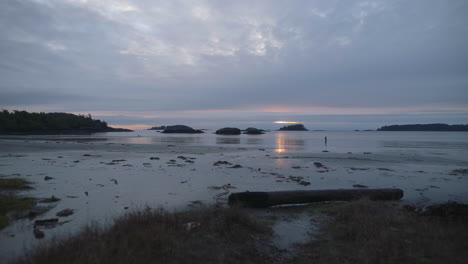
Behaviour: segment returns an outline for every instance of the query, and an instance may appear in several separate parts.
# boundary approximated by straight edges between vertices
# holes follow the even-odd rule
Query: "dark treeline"
[[[437,123],[439,124],[416,124],[400,125],[396,125],[384,126],[378,129],[377,131],[468,131],[468,125],[452,125]]]
[[[288,125],[284,126],[278,130],[281,131],[308,131],[303,124],[297,124],[293,125]]]
[[[62,133],[80,133],[109,132],[130,131],[125,129],[116,129],[109,127],[106,122],[92,119],[91,115],[77,115],[66,113],[31,113],[24,111],[12,111],[4,110],[0,112],[0,133],[6,134],[15,133],[22,133],[26,134],[31,133],[37,134]]]

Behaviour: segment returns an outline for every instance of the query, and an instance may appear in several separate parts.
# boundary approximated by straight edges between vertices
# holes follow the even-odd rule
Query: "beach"
[[[19,192],[19,194],[40,199],[55,197],[61,200],[51,203],[37,203],[50,209],[35,219],[56,218],[57,212],[72,208],[73,214],[59,219],[60,225],[44,230],[45,238],[40,240],[35,238],[33,232],[34,220],[26,218],[15,221],[0,232],[0,259],[6,259],[23,254],[25,249],[52,238],[71,234],[92,223],[106,224],[126,212],[148,206],[153,208],[162,207],[170,211],[183,211],[195,207],[212,205],[218,203],[226,207],[228,195],[233,192],[254,191],[311,190],[350,188],[399,188],[404,190],[404,196],[400,203],[422,206],[451,200],[464,203],[468,203],[468,175],[466,175],[468,150],[463,147],[453,149],[457,141],[442,146],[433,143],[430,147],[414,147],[414,142],[407,140],[385,142],[394,146],[385,148],[363,147],[335,146],[329,132],[329,144],[325,147],[321,141],[310,147],[311,138],[301,138],[306,143],[300,144],[291,136],[272,132],[264,139],[242,135],[237,137],[191,136],[167,137],[174,140],[149,139],[134,134],[105,140],[101,137],[88,137],[68,138],[60,137],[34,138],[0,138],[0,178],[23,178],[32,182],[33,189]],[[467,135],[454,133],[464,141]],[[217,143],[206,144],[207,137]],[[259,144],[247,144],[254,141]]]

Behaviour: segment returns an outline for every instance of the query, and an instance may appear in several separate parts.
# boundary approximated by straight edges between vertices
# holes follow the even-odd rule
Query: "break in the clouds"
[[[131,123],[127,117],[132,117],[135,124],[150,124],[203,118],[235,123],[272,122],[285,119],[302,122],[321,122],[318,115],[340,117],[337,124],[352,123],[351,114],[355,117],[368,114],[377,124],[382,120],[378,115],[400,115],[402,120],[443,122],[440,117],[457,122],[468,123],[468,2],[463,0],[361,1],[306,0],[302,1],[163,1],[145,0],[137,1],[85,0],[6,0],[0,2],[0,108],[39,111],[85,112],[101,116],[121,124]]]

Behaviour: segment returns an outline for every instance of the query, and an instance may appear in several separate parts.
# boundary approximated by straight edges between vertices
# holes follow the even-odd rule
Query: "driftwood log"
[[[387,188],[385,189],[344,189],[322,190],[311,190],[289,191],[261,192],[246,192],[232,193],[229,197],[229,205],[240,204],[249,207],[266,207],[285,204],[296,204],[329,201],[349,201],[367,197],[372,200],[400,200],[403,196],[403,189]]]

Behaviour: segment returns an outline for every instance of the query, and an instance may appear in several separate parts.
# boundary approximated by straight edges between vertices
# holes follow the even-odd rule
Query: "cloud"
[[[466,108],[468,104],[468,34],[467,21],[468,5],[464,0],[442,1],[324,1],[320,0],[287,2],[255,1],[205,1],[101,0],[18,0],[0,2],[0,76],[2,83],[0,90],[5,97],[0,100],[2,107],[14,107],[20,104],[41,106],[47,104],[63,111],[121,111],[175,113],[175,111],[210,110],[226,111],[302,108],[313,114],[318,107],[334,114],[343,109],[369,108],[377,112],[392,108],[432,108],[436,111],[452,108]],[[65,104],[73,95],[75,99]]]

